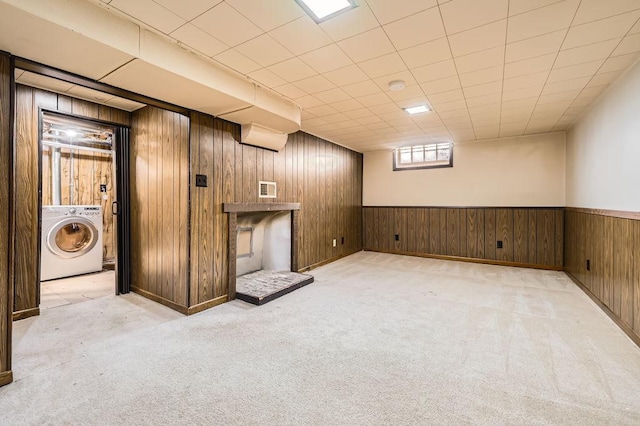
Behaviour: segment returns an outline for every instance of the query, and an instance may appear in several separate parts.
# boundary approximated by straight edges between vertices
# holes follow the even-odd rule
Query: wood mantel
[[[291,211],[291,271],[298,272],[298,239],[300,203],[223,203],[223,209],[228,215],[228,300],[233,300],[236,296],[236,266],[237,244],[237,218],[238,214],[253,212],[266,212]]]
[[[225,213],[238,213],[251,212],[274,211],[293,211],[300,210],[300,203],[224,203],[223,208]]]

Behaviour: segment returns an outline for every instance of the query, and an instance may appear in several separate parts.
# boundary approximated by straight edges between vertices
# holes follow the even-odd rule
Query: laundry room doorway
[[[40,108],[39,112],[40,190],[40,270],[39,307],[42,315],[44,310],[64,305],[77,303],[111,295],[130,292],[128,241],[129,237],[128,178],[128,154],[129,128],[118,124]]]

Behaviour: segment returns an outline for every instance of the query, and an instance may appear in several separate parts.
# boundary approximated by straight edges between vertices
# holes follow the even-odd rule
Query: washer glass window
[[[62,250],[68,253],[75,253],[81,251],[91,244],[93,235],[92,231],[86,224],[75,222],[64,225],[58,230],[55,236],[56,245]]]

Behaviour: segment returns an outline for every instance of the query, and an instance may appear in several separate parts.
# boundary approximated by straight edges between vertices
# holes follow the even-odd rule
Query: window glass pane
[[[438,160],[449,160],[449,149],[448,147],[446,148],[440,148],[439,147],[437,156]]]
[[[431,145],[426,147],[425,154],[425,161],[436,161],[436,154],[435,145]]]
[[[413,147],[413,162],[416,163],[424,162],[424,153],[423,146],[415,146],[417,147]]]
[[[411,150],[409,149],[404,149],[400,151],[400,163],[407,164],[411,163]]]

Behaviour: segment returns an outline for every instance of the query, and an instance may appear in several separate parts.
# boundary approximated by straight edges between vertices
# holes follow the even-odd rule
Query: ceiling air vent
[[[259,198],[276,198],[276,182],[260,181],[259,182]]]

